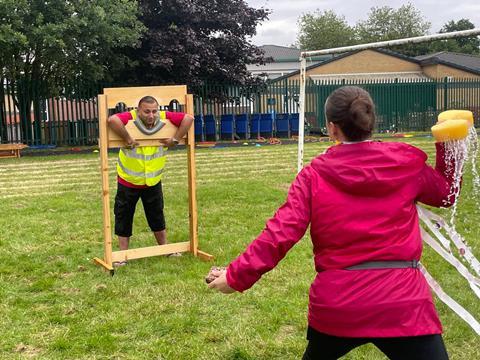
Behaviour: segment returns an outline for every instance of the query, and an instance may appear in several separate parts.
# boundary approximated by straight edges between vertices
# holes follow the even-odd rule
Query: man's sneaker
[[[126,260],[124,261],[117,261],[113,262],[113,266],[115,267],[119,267],[124,266],[128,264]]]

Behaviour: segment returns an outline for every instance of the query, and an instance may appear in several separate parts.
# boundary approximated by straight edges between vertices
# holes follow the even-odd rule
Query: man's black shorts
[[[114,211],[115,217],[115,233],[117,236],[130,237],[132,234],[133,219],[137,202],[141,197],[148,224],[151,230],[155,232],[160,231],[165,229],[165,221],[163,209],[164,207],[162,187],[161,181],[157,185],[150,187],[141,189],[128,187],[118,183],[117,193],[115,199]]]

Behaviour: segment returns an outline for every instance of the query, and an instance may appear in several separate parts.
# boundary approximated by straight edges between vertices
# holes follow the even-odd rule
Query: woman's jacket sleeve
[[[241,255],[230,264],[227,270],[227,281],[230,287],[241,292],[251,287],[265,273],[274,268],[290,249],[297,242],[303,237],[310,223],[311,209],[311,175],[312,169],[308,167],[302,170],[297,176],[290,188],[285,203],[278,209],[273,217],[267,221],[266,226],[259,236],[253,241]]]

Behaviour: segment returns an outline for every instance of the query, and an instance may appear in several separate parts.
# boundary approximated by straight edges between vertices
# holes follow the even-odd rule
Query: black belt
[[[347,270],[354,270],[375,269],[390,269],[413,268],[419,268],[419,260],[412,260],[410,261],[374,261],[366,262],[355,265],[345,268]]]

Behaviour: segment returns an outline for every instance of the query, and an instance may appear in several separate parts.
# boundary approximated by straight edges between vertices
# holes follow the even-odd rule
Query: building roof
[[[264,56],[268,58],[269,57],[273,58],[274,62],[284,62],[299,61],[301,50],[293,47],[289,47],[274,45],[263,45],[258,47],[264,52]],[[316,56],[311,59],[313,60],[321,61],[323,60],[330,59],[333,55],[324,55],[320,56]]]
[[[265,57],[270,57],[274,59],[274,61],[281,60],[290,60],[294,59],[298,60],[300,56],[301,50],[292,47],[288,47],[275,45],[263,45],[259,47],[264,53]]]
[[[310,66],[307,66],[306,70],[307,72],[312,69],[319,67],[346,57],[365,51],[366,50],[357,50],[355,51],[349,52],[334,56],[331,57],[319,63],[316,63]],[[420,63],[420,61],[414,58],[409,57],[399,53],[390,50],[378,48],[376,49],[367,49],[373,51],[374,51],[391,56],[398,58],[402,60],[411,62],[416,63]],[[300,70],[292,72],[274,80],[282,80],[289,77],[299,74]],[[310,58],[306,59],[309,60]]]
[[[310,75],[309,77],[314,81],[334,81],[340,79],[338,78],[349,80],[360,80],[379,81],[392,82],[396,80],[429,80],[429,78],[420,71],[410,71],[406,72],[395,72],[365,73],[355,73],[333,74],[324,74]]]
[[[441,64],[477,74],[480,74],[480,56],[450,52],[443,51],[437,53],[419,56],[418,55],[415,59],[419,60],[421,65],[426,65]]]

